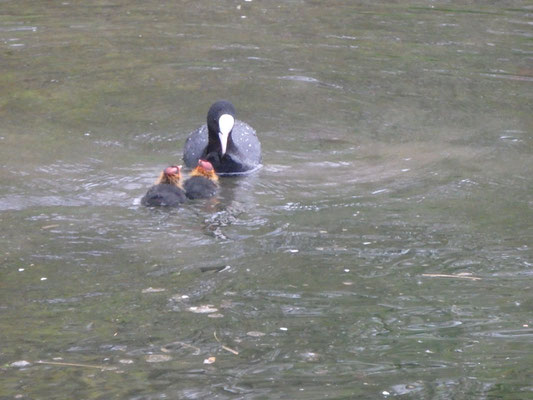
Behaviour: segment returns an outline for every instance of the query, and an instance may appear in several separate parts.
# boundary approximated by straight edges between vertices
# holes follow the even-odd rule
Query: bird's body
[[[212,164],[216,172],[221,175],[231,175],[249,173],[261,166],[261,145],[253,128],[244,122],[235,119],[235,109],[230,102],[222,100],[213,104],[209,110],[207,117],[207,124],[202,126],[190,134],[185,143],[183,159],[187,167],[194,168],[200,159],[208,161]]]
[[[179,166],[172,166],[166,168],[161,174],[154,186],[150,187],[146,194],[141,200],[141,204],[145,206],[160,206],[177,207],[181,204],[186,201],[186,196],[184,191],[181,187],[181,175]]]
[[[210,162],[200,159],[198,162],[198,166],[191,171],[191,177],[184,182],[184,187],[187,198],[192,199],[211,198],[218,192],[218,178],[212,165]]]
[[[199,176],[195,176],[190,178],[185,182],[184,187],[187,198],[192,200],[196,199],[207,198],[213,197],[218,191],[218,186],[207,178]]]
[[[145,195],[141,200],[141,204],[145,206],[160,206],[177,207],[183,203],[186,199],[185,194],[183,190],[174,186],[167,184],[160,184],[152,186]]]

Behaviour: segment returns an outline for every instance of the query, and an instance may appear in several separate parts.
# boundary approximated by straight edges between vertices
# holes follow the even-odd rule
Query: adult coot
[[[190,134],[185,143],[183,159],[187,167],[192,168],[196,167],[199,159],[209,161],[217,173],[223,175],[228,175],[248,173],[260,167],[261,163],[261,146],[254,129],[246,123],[235,119],[235,108],[229,101],[221,100],[214,103],[210,108],[207,115],[207,124],[202,126]]]
[[[218,192],[218,177],[211,163],[207,161],[200,159],[196,168],[193,169],[191,173],[191,177],[185,181],[184,186],[187,198],[192,199],[211,198]]]
[[[180,184],[181,177],[180,166],[169,166],[161,174],[154,186],[152,186],[141,200],[141,204],[145,206],[167,206],[176,207],[186,201],[185,193]]]

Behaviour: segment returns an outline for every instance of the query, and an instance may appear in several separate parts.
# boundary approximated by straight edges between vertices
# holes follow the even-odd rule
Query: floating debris
[[[250,331],[245,334],[252,337],[260,337],[265,336],[265,333],[258,331]]]
[[[208,357],[210,358],[204,359],[203,364],[212,364],[216,361],[216,357]]]
[[[223,314],[219,313],[212,313],[214,314],[209,314],[208,317],[211,318],[223,318],[224,316]]]
[[[212,305],[203,305],[201,306],[194,306],[189,308],[189,312],[190,311],[194,313],[213,313],[218,311],[219,310]]]
[[[153,363],[166,362],[171,360],[172,358],[171,356],[163,354],[154,354],[146,356],[146,362]]]
[[[49,365],[62,366],[75,367],[88,368],[92,368],[104,370],[116,370],[117,368],[112,366],[96,365],[86,364],[76,363],[64,362],[48,361],[44,361],[40,360],[36,363],[41,364]]]
[[[283,327],[278,328],[282,331],[288,331],[288,328],[284,327]]]
[[[223,349],[235,355],[238,355],[239,353],[239,352],[235,350],[224,345],[221,345],[222,349]]]
[[[226,351],[230,352],[235,355],[238,355],[239,353],[239,352],[222,344],[218,338],[216,334],[216,331],[214,331],[214,337],[217,342],[221,344],[222,349],[226,350]]]
[[[50,225],[42,226],[41,229],[45,230],[55,228],[61,226],[58,224],[54,224]]]
[[[21,368],[28,367],[32,365],[32,363],[25,360],[19,360],[21,361],[16,361],[10,364],[11,367]]]
[[[218,266],[204,267],[200,267],[200,271],[203,272],[207,272],[211,271],[220,272],[227,270],[231,268],[231,266],[227,265],[223,266]]]
[[[135,362],[131,359],[120,359],[118,362],[122,364],[132,364]]]
[[[143,294],[148,293],[155,293],[167,291],[166,290],[165,288],[156,288],[148,287],[150,288],[143,289],[142,292]]]
[[[469,273],[460,273],[458,274],[422,274],[422,276],[427,277],[435,277],[450,278],[467,279],[477,281],[475,280],[480,280],[483,278],[473,276]]]
[[[177,301],[185,300],[189,299],[189,297],[188,295],[184,295],[176,294],[170,298],[170,300]]]

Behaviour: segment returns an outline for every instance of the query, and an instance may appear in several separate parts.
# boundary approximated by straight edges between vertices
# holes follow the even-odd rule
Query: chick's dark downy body
[[[141,205],[153,207],[156,206],[177,207],[186,201],[186,196],[184,191],[181,187],[181,175],[179,166],[172,166],[166,168],[161,174],[155,185],[149,188],[147,192],[141,200]]]
[[[218,190],[218,178],[212,165],[210,162],[203,160],[199,160],[198,165],[191,173],[191,177],[185,181],[184,186],[187,198],[192,199],[197,199],[214,197]]]

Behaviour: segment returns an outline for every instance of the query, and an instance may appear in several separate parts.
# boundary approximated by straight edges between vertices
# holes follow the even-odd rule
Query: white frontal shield
[[[230,133],[233,128],[234,124],[234,117],[228,114],[223,114],[219,119],[219,137],[223,156],[226,152],[228,139]]]

